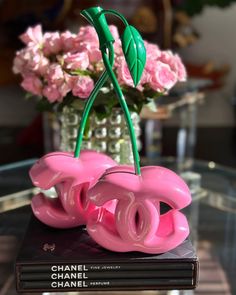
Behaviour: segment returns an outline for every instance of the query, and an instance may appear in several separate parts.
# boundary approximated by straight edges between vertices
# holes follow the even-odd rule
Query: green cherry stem
[[[124,15],[119,14],[117,11],[113,10],[102,10],[100,13],[100,15],[107,14],[115,15],[117,17],[122,20],[122,22],[126,25],[124,26],[129,26],[128,22],[127,21],[123,16]]]
[[[101,88],[107,80],[109,76],[108,75],[106,69],[96,83],[94,88],[89,97],[86,103],[82,116],[80,124],[76,141],[76,145],[74,155],[75,158],[78,158],[80,154],[83,137],[86,124],[87,121],[93,104],[98,93]],[[114,52],[113,50],[109,52],[109,61],[112,66],[114,62]]]
[[[97,32],[99,39],[100,45],[100,49],[102,54],[104,65],[106,69],[100,78],[97,82],[93,90],[88,99],[83,112],[82,117],[79,128],[77,137],[75,150],[74,157],[78,158],[80,154],[82,141],[85,128],[89,115],[91,108],[98,93],[101,88],[109,77],[112,83],[120,104],[123,111],[128,128],[131,141],[136,175],[141,175],[140,163],[139,156],[135,134],[132,121],[128,107],[123,94],[116,77],[113,71],[114,57],[114,50],[113,45],[114,39],[110,32],[106,19],[104,14],[111,14],[116,16],[121,19],[126,26],[129,26],[127,20],[120,14],[113,10],[104,10],[99,7],[93,7],[82,11],[81,13],[95,28]]]
[[[110,63],[106,53],[102,50],[102,55],[105,67],[109,76],[114,87],[114,89],[118,98],[122,109],[124,113],[129,132],[130,137],[132,145],[132,149],[135,167],[135,174],[137,175],[141,175],[139,154],[137,147],[136,138],[130,113],[125,99],[118,82],[116,77],[112,69],[112,65]],[[113,46],[110,44],[109,52],[113,50]]]

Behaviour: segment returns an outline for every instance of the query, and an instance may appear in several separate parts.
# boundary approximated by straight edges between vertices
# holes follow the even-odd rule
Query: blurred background
[[[236,134],[235,130],[236,100],[236,42],[235,27],[236,1],[222,0],[208,1],[158,0],[129,0],[97,1],[59,0],[36,1],[24,0],[20,1],[14,0],[0,0],[0,6],[0,164],[8,163],[29,158],[40,157],[48,145],[45,140],[45,117],[36,109],[36,100],[25,98],[25,93],[20,86],[20,78],[12,73],[12,65],[15,52],[23,46],[18,36],[24,32],[28,26],[41,23],[44,31],[67,30],[77,32],[79,27],[86,24],[80,15],[80,10],[86,7],[97,5],[118,10],[140,31],[144,39],[157,44],[163,49],[170,49],[180,54],[186,66],[188,73],[188,82],[175,87],[168,97],[163,97],[157,100],[157,104],[169,111],[167,116],[154,118],[151,114],[144,115],[142,126],[142,155],[150,157],[173,156],[181,158],[188,157],[212,161],[236,168]]]
[[[201,262],[201,283],[195,294],[236,294],[235,272],[236,268],[236,239],[235,235],[236,215],[236,172],[232,168],[236,168],[236,130],[235,126],[236,112],[236,0],[108,0],[101,1],[87,0],[0,0],[0,199],[0,295],[9,294],[16,294],[14,281],[13,266],[19,243],[23,236],[31,211],[29,207],[23,207],[31,202],[32,195],[39,192],[32,185],[28,175],[29,168],[35,160],[24,161],[13,165],[8,164],[24,160],[39,158],[44,154],[58,147],[59,123],[50,114],[39,110],[36,98],[28,97],[20,85],[22,78],[12,72],[13,60],[16,52],[25,46],[18,37],[30,26],[42,24],[43,31],[69,31],[77,33],[80,27],[88,24],[80,15],[81,10],[90,6],[100,5],[104,8],[114,9],[125,15],[129,22],[140,31],[144,39],[157,44],[162,49],[175,51],[181,56],[188,73],[188,80],[175,86],[167,96],[159,97],[156,101],[157,113],[150,109],[144,109],[141,114],[141,156],[153,163],[158,163],[182,173],[179,163],[191,162],[190,169],[186,168],[187,173],[181,175],[189,185],[193,198],[193,205],[186,210],[191,227],[192,239],[196,248],[199,234],[198,254]],[[112,18],[109,22],[119,26],[119,22]],[[214,163],[225,165],[230,168],[223,168]],[[175,292],[167,294],[193,294]],[[175,157],[169,161],[169,156]],[[196,159],[205,161],[192,161]]]

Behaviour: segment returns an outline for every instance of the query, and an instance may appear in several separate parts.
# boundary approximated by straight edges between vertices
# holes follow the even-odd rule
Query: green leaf
[[[27,100],[33,97],[34,95],[32,93],[28,92],[26,92],[25,97],[26,101]]]
[[[126,26],[125,30],[121,38],[123,52],[131,75],[135,86],[137,86],[139,82],[143,72],[146,62],[146,51],[143,40],[141,36],[137,30],[132,26]]]
[[[90,71],[83,70],[79,69],[75,69],[77,70],[69,71],[68,70],[69,74],[73,75],[88,76],[91,74]]]

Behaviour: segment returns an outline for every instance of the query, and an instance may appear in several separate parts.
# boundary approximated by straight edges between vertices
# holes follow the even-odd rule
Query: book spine
[[[134,279],[138,278],[142,279],[147,278],[193,278],[193,270],[169,270],[159,271],[161,270],[154,271],[150,270],[146,271],[140,270],[142,271],[120,271],[88,272],[90,271],[84,272],[44,272],[36,273],[24,272],[20,273],[20,281],[39,281],[62,280],[79,280],[84,279],[82,280],[99,279]]]
[[[19,286],[18,291],[23,292],[21,291],[34,290],[55,290],[53,291],[60,290],[66,291],[70,290],[87,289],[87,290],[91,289],[102,290],[112,288],[125,288],[123,289],[130,288],[141,288],[145,289],[147,287],[153,287],[154,290],[160,287],[173,288],[173,287],[188,288],[193,287],[193,280],[189,278],[183,279],[147,279],[139,280],[135,279],[105,280],[75,280],[59,281],[61,280],[55,281],[31,281],[19,282]]]
[[[168,263],[159,263],[159,264],[155,261],[154,263],[150,262],[142,263],[134,263],[136,262],[129,263],[125,263],[117,264],[113,263],[107,264],[80,264],[72,263],[66,264],[62,263],[48,264],[17,264],[17,266],[20,270],[21,273],[28,272],[32,273],[49,272],[82,272],[93,271],[97,272],[114,271],[119,271],[146,270],[144,271],[151,270],[192,270],[196,267],[193,262],[186,262],[176,263],[172,262]]]

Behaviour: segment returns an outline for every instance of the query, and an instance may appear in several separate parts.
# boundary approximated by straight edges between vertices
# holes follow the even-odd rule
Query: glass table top
[[[143,291],[138,293],[143,294],[166,294],[170,295],[187,294],[215,294],[236,294],[236,282],[235,278],[236,272],[236,170],[221,166],[211,162],[197,161],[186,161],[182,163],[177,163],[174,158],[165,158],[150,164],[165,166],[173,170],[180,174],[186,181],[189,185],[192,192],[193,202],[185,211],[191,227],[191,238],[197,250],[200,262],[200,276],[199,285],[195,291]],[[16,294],[14,278],[14,261],[28,222],[30,217],[31,211],[29,204],[32,196],[37,192],[37,188],[32,187],[28,174],[29,169],[35,161],[35,159],[29,160],[8,165],[0,166],[0,295]],[[115,292],[115,294],[136,294],[138,292]],[[144,165],[149,164],[145,159],[143,161]],[[83,292],[83,294],[88,294],[88,292]]]

